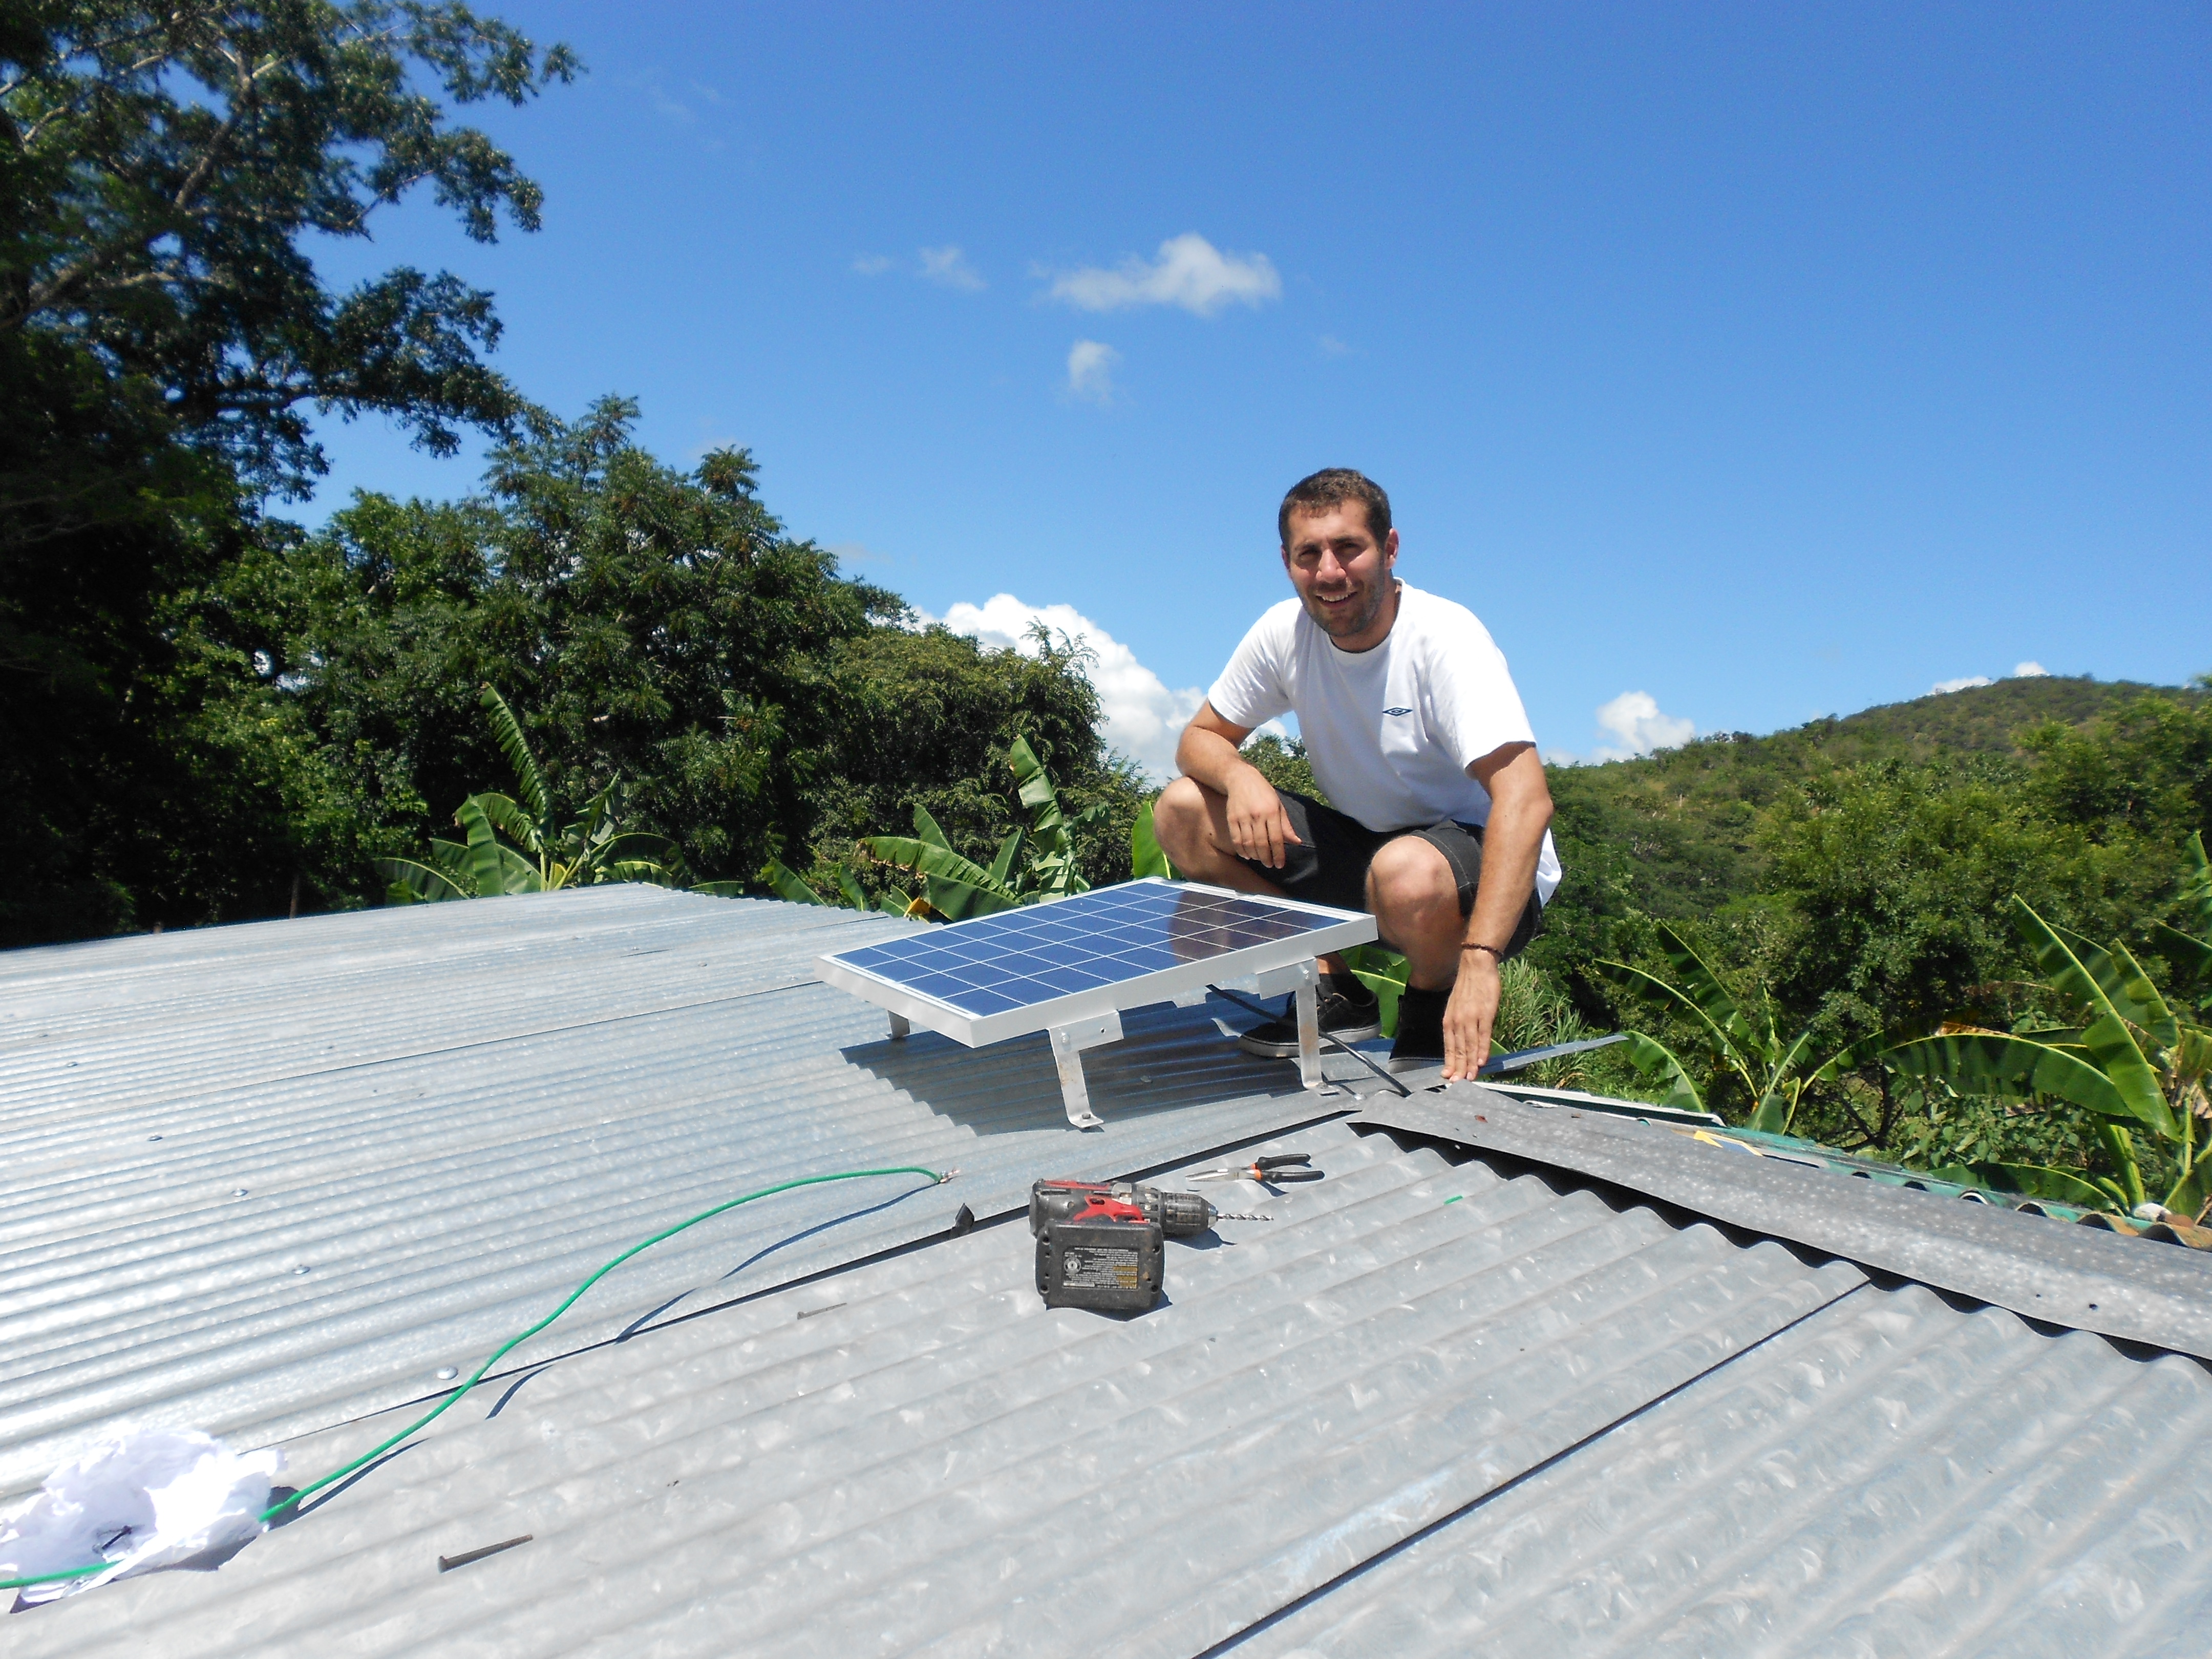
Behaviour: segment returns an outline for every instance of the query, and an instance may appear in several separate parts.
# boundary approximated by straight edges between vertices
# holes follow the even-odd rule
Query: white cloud
[[[1352,348],[1344,342],[1332,336],[1323,335],[1317,337],[1316,343],[1319,349],[1326,356],[1342,356],[1351,354]]]
[[[2013,670],[2010,678],[2030,678],[2050,677],[2050,672],[2039,663],[2033,660],[2018,663]]]
[[[939,248],[925,247],[920,250],[921,274],[925,279],[962,291],[972,292],[982,290],[987,285],[983,278],[967,261],[961,248],[957,246],[948,245]]]
[[[1989,676],[1975,675],[1936,682],[1931,688],[1931,694],[1938,695],[1954,693],[1963,690],[1990,685],[1995,683]]]
[[[1079,339],[1071,349],[1066,362],[1066,392],[1072,397],[1103,404],[1111,402],[1115,391],[1111,372],[1121,360],[1121,354],[1110,346],[1098,342]]]
[[[923,623],[940,620],[952,631],[973,637],[984,645],[1036,655],[1037,645],[1028,632],[1036,621],[1087,647],[1096,656],[1087,672],[1101,698],[1103,737],[1109,744],[1137,761],[1158,782],[1176,775],[1174,755],[1182,729],[1204,700],[1202,688],[1172,689],[1138,660],[1133,651],[1066,604],[1034,607],[1007,593],[999,593],[981,607],[963,601],[952,605],[942,619],[922,616]]]
[[[1131,255],[1113,270],[1088,266],[1054,276],[1049,295],[1083,309],[1100,312],[1144,305],[1176,305],[1200,317],[1211,317],[1231,302],[1255,307],[1280,296],[1281,284],[1277,272],[1265,254],[1224,255],[1203,237],[1192,232],[1164,241],[1154,261]]]
[[[1696,736],[1694,723],[1687,718],[1665,715],[1650,693],[1638,690],[1622,693],[1595,710],[1596,724],[1615,740],[1580,757],[1562,751],[1553,753],[1549,758],[1561,764],[1595,763],[1642,757],[1660,750],[1679,747]]]
[[[890,258],[878,255],[862,255],[855,258],[850,269],[856,274],[867,276],[874,276],[884,274],[891,270],[894,263]]]

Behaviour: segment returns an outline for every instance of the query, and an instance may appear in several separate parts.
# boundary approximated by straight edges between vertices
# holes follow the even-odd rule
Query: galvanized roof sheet
[[[720,1654],[1250,1653],[2146,1654],[2197,1652],[2212,1601],[2212,1501],[2178,1477],[2212,1418],[2206,1368],[1966,1304],[1504,1159],[1468,1161],[1332,1122],[1278,1143],[1315,1153],[1329,1179],[1255,1201],[1273,1221],[1221,1224],[1209,1248],[1171,1246],[1168,1303],[1136,1319],[1043,1309],[1030,1285],[1032,1243],[1018,1224],[988,1228],[556,1362],[477,1399],[212,1575],[157,1574],[21,1616],[7,1632],[25,1656],[138,1651],[149,1630],[177,1656],[289,1653],[302,1643],[360,1654]],[[288,1449],[303,1475],[357,1455],[394,1426],[380,1419],[326,1431]],[[533,1541],[443,1576],[435,1560],[527,1533]]]
[[[1044,1038],[971,1053],[931,1035],[890,1043],[882,1013],[815,983],[810,961],[831,942],[884,938],[914,924],[845,911],[612,886],[15,951],[0,957],[0,1494],[28,1489],[85,1438],[122,1421],[173,1423],[253,1439],[302,1432],[434,1391],[440,1366],[471,1365],[622,1247],[744,1190],[825,1170],[910,1164],[966,1170],[958,1184],[933,1190],[909,1178],[813,1188],[730,1213],[641,1257],[611,1291],[541,1340],[541,1352],[592,1341],[944,1231],[963,1201],[985,1216],[1016,1208],[1036,1172],[1115,1175],[1264,1133],[1351,1103],[1298,1090],[1293,1067],[1241,1056],[1199,1009],[1133,1015],[1129,1039],[1087,1059],[1103,1132],[1069,1131]]]
[[[1644,1124],[1613,1113],[1531,1106],[1478,1084],[1459,1083],[1403,1099],[1376,1094],[1363,1103],[1367,1123],[1438,1136],[1603,1179],[1710,1218],[1784,1238],[2052,1322],[2212,1358],[2212,1255],[2136,1240],[2015,1210],[1903,1189],[1722,1142],[1701,1147],[1666,1125]]]

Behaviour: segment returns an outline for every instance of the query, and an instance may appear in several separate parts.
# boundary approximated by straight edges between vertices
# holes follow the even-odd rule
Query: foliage
[[[1328,804],[1313,774],[1304,744],[1297,739],[1285,739],[1269,732],[1249,738],[1239,751],[1243,759],[1254,765],[1274,787],[1304,795],[1324,804]]]
[[[1731,993],[1712,966],[1674,927],[1662,923],[1656,930],[1673,975],[1670,980],[1623,962],[1598,963],[1629,996],[1656,1001],[1691,1020],[1713,1063],[1748,1106],[1753,1127],[1789,1133],[1808,1091],[1842,1091],[1843,1080],[1887,1045],[1887,1038],[1855,1042],[1825,1053],[1811,1024],[1786,1037],[1772,999],[1763,993],[1754,1000]],[[1662,1089],[1662,1103],[1693,1109],[1707,1109],[1706,1096],[1675,1051],[1643,1031],[1633,1031],[1627,1044],[1631,1063]]]
[[[2049,992],[2068,1018],[2068,1024],[2004,1031],[1965,1023],[1947,1024],[1936,1035],[1900,1044],[1885,1056],[1898,1071],[1941,1083],[1957,1093],[2039,1105],[2058,1101],[2090,1115],[2110,1172],[2084,1172],[1997,1160],[1979,1166],[1978,1175],[2008,1188],[2073,1202],[2110,1202],[2129,1211],[2147,1202],[2144,1172],[2135,1136],[2148,1133],[2157,1150],[2164,1207],[2194,1218],[2212,1198],[2212,1144],[2199,1120],[2212,1120],[2205,1079],[2212,1071],[2212,1029],[2179,1014],[2123,943],[2103,946],[2047,921],[2023,900],[2014,900],[2016,923]],[[2184,887],[2192,898],[2205,866],[2201,836],[2191,840],[2192,866]],[[2212,952],[2212,937],[2195,942]]]
[[[222,455],[262,486],[298,488],[323,465],[301,407],[392,413],[439,453],[456,447],[455,422],[499,425],[519,400],[478,357],[498,337],[489,295],[446,275],[397,269],[341,296],[324,286],[302,245],[308,236],[366,239],[372,214],[425,184],[477,241],[494,241],[501,216],[526,230],[538,226],[541,191],[482,131],[450,126],[433,86],[455,106],[495,99],[517,106],[579,67],[565,46],[541,52],[514,28],[450,0],[352,0],[351,3],[133,5],[74,1],[19,11],[0,44],[0,191],[13,207],[0,222],[0,338],[61,347],[64,362],[97,365],[117,403],[140,418],[161,418],[190,445]],[[48,528],[120,512],[93,452],[67,477],[0,478],[0,500],[14,507],[34,495],[54,511]]]
[[[378,860],[376,867],[389,881],[388,902],[398,904],[545,891],[611,881],[642,881],[665,884],[675,879],[665,837],[620,828],[623,809],[622,782],[612,779],[586,802],[579,818],[564,826],[558,823],[550,790],[515,716],[496,691],[486,686],[481,699],[489,726],[514,771],[521,801],[491,792],[471,795],[456,811],[454,820],[468,835],[465,845],[433,839],[428,860]],[[659,856],[649,856],[637,843],[647,844]]]
[[[1154,800],[1146,800],[1139,808],[1130,830],[1131,878],[1140,879],[1151,877],[1180,880],[1180,876],[1158,842],[1154,828]]]
[[[458,425],[507,422],[520,400],[481,361],[497,333],[488,296],[447,276],[398,270],[343,295],[324,287],[307,253],[309,237],[364,234],[372,211],[422,184],[487,239],[499,216],[534,224],[538,192],[483,134],[449,125],[441,102],[520,101],[574,69],[564,50],[539,52],[504,25],[435,3],[136,6],[54,0],[0,16],[0,785],[19,805],[0,834],[13,882],[0,899],[0,945],[319,908],[349,897],[373,854],[411,842],[355,809],[353,778],[364,759],[330,757],[258,647],[261,621],[236,609],[240,560],[286,538],[257,517],[259,492],[295,486],[321,466],[306,424],[307,408],[388,414],[434,448],[451,447]]]
[[[955,921],[1087,891],[1091,884],[1082,873],[1075,831],[1091,827],[1106,814],[1103,802],[1070,817],[1062,811],[1053,780],[1024,738],[1017,737],[1009,746],[1007,761],[1016,780],[1018,799],[1030,814],[1030,824],[1008,833],[988,868],[964,857],[954,849],[933,817],[919,805],[915,806],[915,836],[876,836],[862,840],[861,850],[878,862],[921,878],[927,908],[946,920]]]

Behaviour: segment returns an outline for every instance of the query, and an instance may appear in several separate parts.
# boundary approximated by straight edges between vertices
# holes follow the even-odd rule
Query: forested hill
[[[1559,809],[1559,837],[1583,904],[1610,911],[1620,898],[1660,916],[1701,918],[1765,888],[1769,864],[1758,833],[1765,810],[1786,796],[1799,799],[1808,780],[1871,763],[1954,770],[1963,765],[1994,781],[2024,777],[2033,763],[2029,736],[2041,727],[2079,730],[2148,696],[2201,707],[2207,694],[2187,689],[2055,676],[2015,679],[1881,706],[1765,736],[1724,732],[1642,759],[1551,769],[1551,784]],[[1609,888],[1610,904],[1591,890]]]

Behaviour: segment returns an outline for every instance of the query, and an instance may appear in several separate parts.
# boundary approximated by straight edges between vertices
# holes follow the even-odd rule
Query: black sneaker
[[[1324,1036],[1346,1044],[1381,1036],[1379,1001],[1354,979],[1348,981],[1359,994],[1355,997],[1341,988],[1346,981],[1333,975],[1323,975],[1320,982],[1317,1014],[1320,1030]],[[1268,1059],[1295,1059],[1300,1051],[1294,998],[1287,1004],[1283,1016],[1249,1030],[1239,1038],[1238,1047],[1246,1052]]]
[[[1442,1066],[1446,1059],[1442,1024],[1449,994],[1449,990],[1424,990],[1409,987],[1400,994],[1397,1013],[1397,1031],[1388,1066],[1393,1073],[1409,1072]]]

